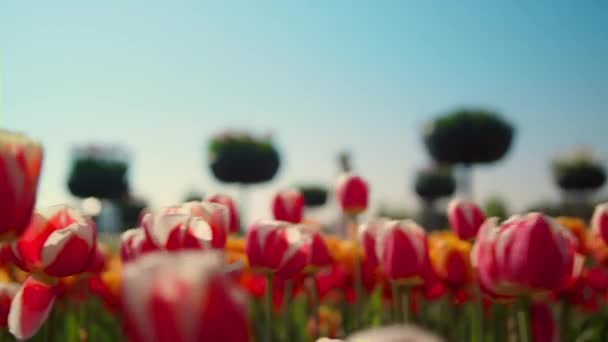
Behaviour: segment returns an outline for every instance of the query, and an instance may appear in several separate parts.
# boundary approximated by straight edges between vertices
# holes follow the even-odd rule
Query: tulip
[[[336,195],[339,203],[343,211],[348,214],[357,214],[366,210],[368,205],[368,194],[369,192],[367,183],[360,177],[352,174],[346,173],[339,177],[336,189]]]
[[[545,303],[535,303],[531,305],[530,310],[532,340],[535,342],[554,342],[559,341],[557,325],[549,308]]]
[[[0,129],[0,195],[0,214],[0,241],[11,241],[21,235],[28,225],[32,216],[35,201],[43,154],[40,144],[23,135],[6,131]]]
[[[12,247],[16,265],[26,272],[42,274],[53,277],[64,277],[81,273],[87,270],[90,264],[96,244],[96,228],[94,222],[83,216],[76,210],[64,205],[59,205],[36,211],[29,225],[17,241],[13,242]]]
[[[157,249],[157,248],[148,238],[143,228],[133,228],[125,231],[121,234],[120,239],[120,257],[123,262],[127,262],[133,260],[140,255]]]
[[[285,279],[292,278],[305,267],[308,259],[309,251],[304,236],[299,229],[286,222],[278,221],[258,221],[249,227],[246,238],[246,253],[251,267],[266,273],[271,273],[276,274]]]
[[[522,217],[515,216],[498,226],[496,218],[488,219],[480,229],[472,255],[472,263],[477,268],[480,284],[483,290],[492,294],[511,296],[558,290],[564,287],[572,276],[580,272],[580,260],[575,257],[576,245],[576,240],[568,230],[560,225],[555,220],[536,213],[532,213]]]
[[[296,190],[284,190],[275,194],[272,201],[272,209],[274,217],[277,220],[295,223],[301,222],[304,208],[304,199],[301,193]]]
[[[377,239],[387,220],[383,219],[377,219],[370,222],[361,224],[358,229],[359,239],[360,245],[362,246],[364,253],[366,259],[374,265],[378,265],[378,259],[376,253],[376,243]]]
[[[473,279],[473,273],[470,261],[471,243],[461,240],[455,235],[448,233],[441,233],[439,234],[433,234],[429,236],[429,253],[431,264],[438,278],[451,288],[456,289],[461,288],[471,283]]]
[[[482,211],[474,202],[456,199],[451,201],[448,206],[448,218],[451,228],[458,237],[464,240],[468,240],[474,238],[485,219],[485,217]]]
[[[393,281],[410,284],[422,283],[428,267],[428,257],[426,236],[424,230],[414,222],[410,220],[404,220],[402,221],[388,221],[377,240],[376,251],[381,266],[387,277]]]
[[[88,271],[92,273],[101,273],[105,268],[108,260],[111,256],[110,252],[106,246],[102,243],[98,241],[95,249],[89,266]]]
[[[211,246],[214,248],[224,248],[226,243],[228,233],[230,232],[230,227],[231,221],[229,208],[223,204],[206,201],[195,201],[182,204],[182,208],[189,214],[202,219],[208,223],[212,232],[212,237]]]
[[[230,221],[229,226],[229,230],[231,233],[235,233],[239,231],[240,227],[238,213],[236,207],[232,198],[226,195],[221,194],[217,194],[208,198],[208,201],[215,203],[222,204],[228,208],[229,212]]]
[[[33,276],[29,276],[19,290],[12,300],[8,317],[8,322],[9,330],[17,339],[22,340],[32,337],[40,328],[46,320],[52,308],[55,298],[53,286],[39,280]]]
[[[608,202],[596,206],[592,219],[591,223],[592,229],[605,243],[608,243]]]
[[[204,253],[185,251],[169,254],[153,253],[141,257],[124,267],[122,290],[123,307],[129,324],[127,333],[132,340],[153,342],[168,341],[193,342],[198,341],[248,341],[249,337],[244,297],[224,273],[222,256],[213,250]]]
[[[331,265],[333,261],[327,246],[318,228],[310,224],[300,224],[295,226],[304,236],[304,242],[308,247],[308,256],[307,267],[311,272]]]
[[[202,218],[193,216],[186,212],[185,208],[177,207],[170,207],[153,212],[147,213],[142,220],[142,226],[149,240],[156,248],[164,250],[197,249],[208,249],[220,245],[222,240],[225,238],[225,233],[220,230],[213,230],[212,226]]]
[[[12,282],[0,282],[0,328],[3,328],[7,327],[8,321],[8,316],[11,306],[11,302],[19,290],[19,284]]]

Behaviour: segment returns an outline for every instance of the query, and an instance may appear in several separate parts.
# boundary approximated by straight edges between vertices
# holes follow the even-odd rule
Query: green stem
[[[400,301],[399,295],[400,297],[399,287],[397,283],[395,282],[391,282],[391,286],[393,305],[393,322],[398,323],[401,321],[400,314],[401,316]]]
[[[570,336],[570,331],[569,327],[570,321],[570,312],[571,314],[570,305],[564,300],[562,300],[561,303],[560,324],[561,330],[561,337],[564,341],[568,341]]]
[[[265,337],[267,342],[272,341],[272,321],[273,299],[273,279],[272,273],[268,272],[266,275],[266,309],[265,332]]]
[[[293,285],[293,281],[291,279],[285,281],[284,290],[283,303],[284,327],[285,331],[285,335],[288,340],[291,340],[291,324],[290,320],[291,316],[290,317],[291,309],[291,294]]]
[[[312,337],[312,341],[317,341],[320,329],[319,305],[319,298],[316,285],[313,276],[309,276],[307,280],[308,284],[311,302],[312,311],[311,313],[313,317],[314,321],[314,327],[315,325],[314,333]]]
[[[483,342],[483,301],[482,297],[481,292],[478,286],[474,286],[474,290],[473,313],[471,323],[471,342]]]
[[[409,321],[410,319],[410,290],[409,286],[405,285],[401,285],[399,293],[400,293],[401,308],[402,312],[401,318],[404,323]]]
[[[518,307],[516,312],[519,337],[519,342],[531,342],[530,326],[529,309],[529,303],[527,298],[521,297],[518,301]]]

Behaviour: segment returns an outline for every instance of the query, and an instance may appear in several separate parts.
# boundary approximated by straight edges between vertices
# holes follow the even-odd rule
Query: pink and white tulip
[[[133,260],[139,256],[148,252],[153,251],[158,249],[148,238],[143,228],[132,228],[123,232],[120,237],[120,256],[122,262],[128,262]]]
[[[608,202],[596,206],[594,213],[592,217],[591,226],[592,230],[599,236],[600,236],[603,241],[608,244]]]
[[[229,212],[230,221],[229,226],[229,230],[231,233],[235,233],[239,231],[240,227],[239,218],[236,206],[234,202],[231,197],[223,194],[216,194],[209,197],[208,200],[210,202],[222,204],[228,208]]]
[[[74,209],[64,205],[59,205],[39,210],[35,213],[29,225],[17,241],[13,242],[11,250],[14,256],[15,264],[27,272],[43,274],[52,277],[64,277],[77,274],[87,270],[93,255],[96,245],[96,228],[94,222]]]
[[[212,251],[201,253],[185,251],[168,254],[153,253],[143,256],[124,266],[122,289],[123,304],[128,322],[127,333],[131,340],[152,342],[171,341],[191,342],[200,341],[225,341],[244,342],[249,340],[248,324],[246,318],[245,298],[225,273],[223,258],[218,252]]]
[[[304,236],[304,242],[308,247],[308,254],[307,271],[314,271],[327,267],[332,264],[333,260],[331,256],[327,245],[320,232],[319,228],[311,224],[299,224],[294,227],[299,229]]]
[[[300,230],[287,222],[277,221],[259,221],[249,227],[246,238],[246,252],[251,268],[275,274],[285,279],[293,278],[297,274],[307,265],[309,250],[305,241],[305,237]]]
[[[10,311],[8,317],[8,323],[9,331],[19,340],[24,340],[29,338],[36,334],[36,333],[44,323],[49,315],[55,300],[55,294],[53,286],[37,279],[33,276],[29,276],[14,297],[11,303]]]
[[[360,177],[352,174],[347,173],[340,176],[336,188],[336,196],[343,211],[348,214],[357,214],[366,210],[368,206],[368,200],[369,192],[367,183]]]
[[[43,153],[40,144],[23,135],[6,131],[0,129],[0,195],[0,227],[0,241],[11,241],[21,235],[28,225],[32,216],[41,168]]]
[[[6,328],[8,324],[8,317],[12,301],[15,296],[20,288],[20,284],[12,282],[0,282],[0,328]]]
[[[485,215],[478,205],[473,202],[464,200],[455,199],[450,202],[448,206],[448,219],[451,227],[454,232],[460,239],[469,240],[474,238],[485,219]]]
[[[206,221],[199,217],[195,217],[184,212],[182,208],[172,207],[146,214],[142,220],[142,225],[148,239],[157,249],[166,250],[195,249],[209,249],[212,247],[213,231],[210,225]],[[136,235],[134,239],[141,238]]]
[[[375,266],[379,264],[378,258],[376,252],[376,248],[377,240],[381,232],[384,228],[388,220],[384,219],[377,219],[369,222],[360,224],[358,229],[359,235],[359,241],[363,249],[366,258],[369,262]]]
[[[414,284],[422,282],[426,277],[430,266],[428,256],[428,244],[424,230],[413,221],[409,220],[391,221],[386,222],[376,241],[376,252],[381,267],[390,280]]]
[[[304,199],[302,194],[296,190],[290,189],[277,192],[274,196],[272,202],[272,209],[274,217],[277,220],[295,223],[301,222],[303,216],[304,206]]]

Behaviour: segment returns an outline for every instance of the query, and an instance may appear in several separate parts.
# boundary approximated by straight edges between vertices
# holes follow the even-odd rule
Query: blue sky
[[[410,187],[415,170],[429,162],[420,140],[421,127],[431,118],[451,108],[472,105],[498,110],[518,127],[511,153],[500,163],[475,169],[475,194],[481,200],[495,193],[505,197],[516,210],[540,199],[552,199],[558,195],[548,172],[548,159],[561,149],[585,145],[605,159],[608,155],[608,4],[603,1],[507,1],[495,2],[379,1],[233,2],[175,1],[62,1],[43,2],[3,0],[0,4],[0,126],[25,132],[45,143],[46,157],[39,198],[40,206],[71,200],[65,186],[72,145],[89,142],[109,142],[126,144],[134,155],[131,177],[135,192],[159,206],[177,201],[191,188],[234,193],[235,189],[218,184],[208,171],[205,147],[210,136],[224,128],[243,127],[262,133],[272,131],[285,160],[275,182],[256,188],[249,197],[250,209],[257,216],[268,216],[268,196],[276,189],[304,180],[332,184],[337,174],[336,152],[346,148],[353,152],[355,169],[369,180],[375,205],[382,202],[415,207],[416,201]]]

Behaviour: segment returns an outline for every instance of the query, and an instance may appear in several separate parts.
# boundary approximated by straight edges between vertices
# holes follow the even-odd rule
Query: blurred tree
[[[484,212],[487,217],[498,217],[501,221],[506,219],[509,216],[507,207],[505,201],[499,197],[495,196],[489,198],[485,203],[483,207]]]
[[[129,187],[127,178],[128,164],[126,154],[122,149],[118,148],[103,146],[89,145],[75,149],[74,155],[71,168],[68,179],[68,188],[73,195],[80,198],[93,197],[103,199],[118,199],[126,195]]]
[[[297,187],[302,194],[304,198],[304,202],[306,207],[311,208],[321,207],[321,206],[325,205],[328,196],[328,192],[326,188],[322,186],[318,185],[302,185]]]
[[[213,138],[209,147],[210,166],[214,176],[221,182],[226,183],[234,183],[244,185],[248,185],[270,181],[276,174],[280,165],[280,157],[270,138],[264,138],[260,139],[252,137],[249,133],[242,133],[226,132]]]
[[[438,199],[451,196],[454,192],[455,188],[455,181],[450,167],[432,167],[417,171],[414,187],[416,194],[422,199],[422,205],[419,220],[426,229],[433,230],[440,229],[445,226],[445,221],[435,207],[436,202]]]
[[[135,227],[139,226],[139,222],[142,211],[147,207],[146,201],[139,199],[133,198],[129,196],[123,199],[116,201],[115,203],[119,210],[122,223],[122,230],[124,230]]]
[[[552,172],[556,183],[566,196],[566,199],[570,199],[574,202],[584,202],[588,201],[590,195],[601,188],[604,184],[606,180],[606,175],[604,167],[599,161],[595,160],[590,152],[586,150],[580,150],[572,152],[566,153],[556,158],[552,161]]]
[[[378,208],[375,216],[398,220],[414,218],[414,215],[406,210],[401,208],[390,207],[382,203]]]
[[[514,132],[514,127],[495,113],[489,111],[474,109],[460,109],[438,118],[428,123],[424,130],[423,137],[426,148],[434,160],[440,164],[458,165],[462,166],[463,177],[461,184],[464,194],[467,198],[472,198],[472,175],[471,167],[475,164],[491,163],[503,158],[510,148]]]

